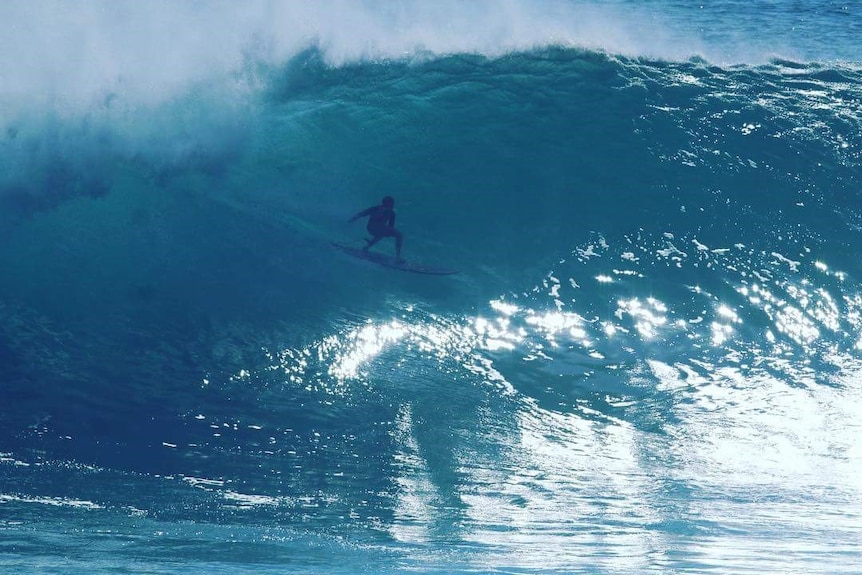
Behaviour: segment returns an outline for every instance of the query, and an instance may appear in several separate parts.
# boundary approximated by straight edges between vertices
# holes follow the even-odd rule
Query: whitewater
[[[477,1],[60,1],[0,4],[0,450],[0,571],[20,573],[858,573],[862,557],[862,79],[862,7],[850,2],[485,0]],[[349,217],[393,195],[406,259],[460,271],[452,276],[422,276],[380,267],[333,250],[332,241],[361,247],[365,227]],[[372,249],[391,255],[394,242],[384,239]]]

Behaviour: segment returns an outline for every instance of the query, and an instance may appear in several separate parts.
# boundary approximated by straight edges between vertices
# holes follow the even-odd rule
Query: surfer
[[[348,222],[353,222],[358,219],[364,217],[368,217],[367,230],[372,237],[366,240],[367,244],[361,251],[366,252],[379,241],[386,237],[395,237],[395,244],[396,260],[402,264],[401,252],[403,237],[401,232],[394,227],[395,223],[394,199],[390,196],[386,196],[382,199],[381,204],[370,207],[358,213],[351,218]]]

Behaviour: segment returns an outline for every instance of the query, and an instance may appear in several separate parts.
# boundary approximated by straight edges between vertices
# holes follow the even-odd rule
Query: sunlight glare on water
[[[859,296],[837,292],[802,275],[800,261],[780,273],[749,261],[750,275],[739,258],[722,262],[732,252],[700,250],[702,257],[742,278],[730,282],[741,300],[720,299],[701,287],[685,289],[692,299],[677,309],[657,295],[632,293],[632,281],[647,281],[636,269],[625,284],[603,281],[604,274],[594,275],[598,284],[619,287],[604,292],[611,315],[601,319],[577,302],[578,282],[551,282],[546,309],[539,298],[508,297],[490,301],[484,314],[453,321],[405,306],[394,319],[368,322],[325,338],[301,352],[282,352],[279,368],[288,374],[310,369],[289,359],[315,356],[328,370],[319,387],[339,394],[375,372],[377,363],[431,362],[453,378],[474,377],[508,393],[514,416],[483,431],[497,452],[492,463],[486,454],[463,448],[454,450],[459,479],[452,494],[441,491],[410,404],[400,407],[392,436],[400,446],[396,519],[389,531],[398,542],[425,544],[441,535],[432,525],[454,521],[460,526],[449,535],[484,551],[479,565],[513,564],[546,568],[584,564],[601,565],[605,558],[591,555],[610,543],[616,551],[616,568],[645,569],[656,538],[676,539],[679,524],[702,535],[679,548],[691,554],[692,564],[705,567],[721,559],[745,571],[755,546],[741,541],[735,559],[722,555],[728,531],[756,523],[774,538],[782,524],[815,532],[850,529],[850,517],[835,526],[825,519],[827,500],[842,506],[859,497],[862,486],[857,470],[862,467],[862,398],[854,379],[830,379],[811,364],[837,365],[838,373],[859,373],[859,362],[834,342],[829,355],[809,350],[794,358],[789,351],[859,326]],[[698,353],[626,360],[619,347],[662,346],[665,341],[689,342]],[[788,517],[774,507],[802,499],[816,485],[824,502]],[[629,364],[631,382],[606,388],[601,402],[590,393],[616,379],[620,362]],[[761,328],[776,349],[765,349],[747,339]],[[537,363],[546,377],[538,378],[525,366]],[[548,394],[572,399],[554,405],[544,398]],[[683,266],[687,258],[674,251],[675,265]],[[657,428],[650,422],[652,409],[659,409]],[[632,268],[637,262],[625,252],[622,257]],[[778,268],[787,260],[767,255]],[[828,268],[819,262],[811,267],[821,274]],[[654,397],[643,389],[653,379]],[[679,494],[697,492],[696,502]],[[858,330],[847,335],[856,345]],[[645,525],[664,527],[645,532]],[[801,551],[800,562],[811,559]]]

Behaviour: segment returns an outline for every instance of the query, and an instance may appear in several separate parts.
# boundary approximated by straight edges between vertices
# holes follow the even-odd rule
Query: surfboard
[[[357,258],[362,259],[383,266],[402,271],[432,275],[450,275],[458,273],[459,271],[442,268],[427,266],[417,262],[405,261],[398,262],[394,256],[372,251],[365,252],[358,248],[339,243],[332,242],[332,245],[342,252]]]

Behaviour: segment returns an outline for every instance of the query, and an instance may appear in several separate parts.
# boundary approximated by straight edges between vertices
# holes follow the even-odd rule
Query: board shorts
[[[377,237],[395,237],[401,234],[397,229],[391,226],[385,225],[368,225],[367,230],[372,236]]]

